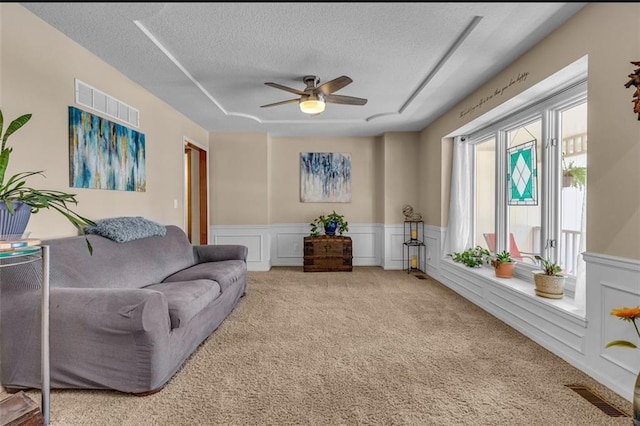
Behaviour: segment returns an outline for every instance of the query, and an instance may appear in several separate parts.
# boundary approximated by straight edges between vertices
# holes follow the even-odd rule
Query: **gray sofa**
[[[183,231],[175,226],[166,226],[166,235],[146,237],[122,243],[97,235],[86,235],[95,252],[90,256],[83,236],[47,240],[42,243],[50,246],[50,344],[51,388],[111,389],[129,393],[144,394],[162,389],[191,354],[229,315],[245,292],[247,283],[247,247],[239,245],[191,245]],[[1,384],[9,390],[41,387],[40,356],[40,294],[41,263],[37,262],[0,269],[0,346]]]

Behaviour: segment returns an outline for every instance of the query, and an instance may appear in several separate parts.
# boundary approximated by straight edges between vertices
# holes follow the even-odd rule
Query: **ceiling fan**
[[[299,98],[291,99],[260,106],[263,107],[268,107],[281,105],[295,102],[299,103],[302,112],[312,115],[317,115],[323,112],[325,108],[325,103],[330,103],[350,105],[366,105],[367,99],[349,96],[338,95],[332,94],[345,87],[353,81],[350,77],[346,76],[338,77],[319,86],[320,81],[319,77],[311,75],[303,76],[303,82],[307,85],[303,91],[271,82],[266,82],[265,85],[299,95]]]

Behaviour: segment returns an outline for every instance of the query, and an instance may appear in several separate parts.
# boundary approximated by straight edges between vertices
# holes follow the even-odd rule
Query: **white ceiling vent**
[[[139,111],[131,106],[126,104],[111,96],[75,78],[75,102],[79,104],[131,125],[137,129],[139,126]]]

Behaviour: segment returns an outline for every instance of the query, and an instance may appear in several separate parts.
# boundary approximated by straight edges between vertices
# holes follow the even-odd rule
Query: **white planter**
[[[535,287],[535,292],[537,296],[555,299],[560,299],[564,296],[565,279],[566,277],[562,275],[547,275],[542,271],[535,271],[533,272]]]

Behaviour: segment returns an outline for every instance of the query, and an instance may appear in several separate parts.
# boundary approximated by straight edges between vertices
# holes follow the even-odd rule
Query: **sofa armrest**
[[[115,389],[124,392],[145,392],[154,389],[166,379],[165,357],[170,349],[170,323],[167,300],[163,294],[154,290],[130,288],[67,288],[51,287],[50,292],[50,345],[51,387],[56,388],[74,388]],[[14,293],[9,301],[3,295],[2,324],[2,385],[10,387],[37,387],[41,379],[40,360],[40,310],[41,292],[37,290]]]
[[[65,327],[73,327],[77,324],[81,326],[83,334],[92,334],[109,336],[125,333],[144,333],[165,330],[169,332],[169,320],[167,299],[159,292],[145,289],[127,288],[51,288],[50,293],[50,308],[51,316],[60,324],[65,324]]]
[[[194,252],[197,263],[222,261],[227,260],[242,260],[246,262],[248,253],[248,248],[243,245],[224,245],[218,244],[216,245],[198,245],[194,246]]]

